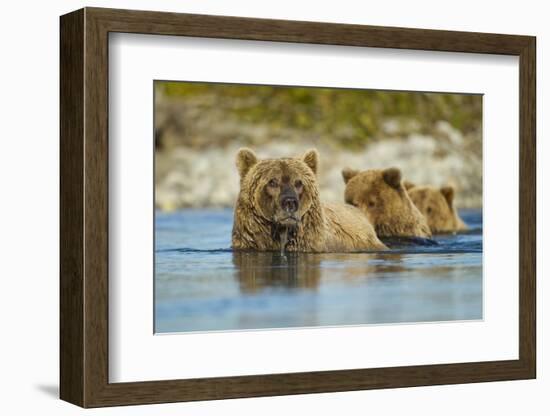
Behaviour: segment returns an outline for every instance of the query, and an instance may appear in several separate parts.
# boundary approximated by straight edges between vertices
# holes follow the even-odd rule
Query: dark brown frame
[[[86,8],[61,16],[60,59],[61,70],[60,111],[61,148],[60,283],[60,398],[83,407],[91,407],[325,392],[523,379],[536,378],[536,274],[536,169],[535,165],[536,37],[508,35],[398,28],[140,11]],[[519,360],[280,374],[125,383],[109,383],[108,374],[108,35],[115,32],[288,42],[511,55],[519,56],[520,74],[520,144],[520,189]]]

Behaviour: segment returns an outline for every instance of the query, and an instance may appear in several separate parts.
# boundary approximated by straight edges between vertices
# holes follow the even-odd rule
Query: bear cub
[[[377,234],[380,238],[393,237],[416,237],[427,238],[431,237],[431,231],[425,218],[412,201],[403,185],[401,171],[394,167],[381,170],[372,170],[360,171],[347,168],[341,172],[345,183],[345,202],[360,209],[374,226]]]
[[[432,233],[436,234],[445,233],[450,233],[465,230],[468,228],[464,222],[459,216],[454,204],[455,189],[451,186],[446,186],[439,188],[431,186],[417,186],[407,181],[405,185],[413,202],[423,214],[426,218]]]

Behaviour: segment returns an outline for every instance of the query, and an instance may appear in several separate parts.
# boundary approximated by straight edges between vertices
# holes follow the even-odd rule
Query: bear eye
[[[304,185],[303,184],[301,180],[296,180],[295,182],[295,186],[296,188],[300,188]]]
[[[426,210],[428,214],[431,214],[432,212],[432,207],[430,206],[428,206]]]
[[[277,179],[271,179],[268,184],[271,187],[276,187],[278,186],[278,182]]]
[[[376,204],[375,203],[373,200],[369,200],[368,203],[368,207],[373,208],[374,208]]]

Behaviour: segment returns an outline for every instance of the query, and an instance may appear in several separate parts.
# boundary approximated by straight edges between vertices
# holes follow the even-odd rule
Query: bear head
[[[240,201],[247,204],[253,215],[259,217],[280,227],[295,228],[301,223],[305,215],[313,208],[320,211],[319,195],[316,176],[319,163],[319,156],[316,150],[309,150],[300,158],[259,159],[251,149],[243,148],[238,151],[236,163],[240,178]]]
[[[347,168],[342,171],[343,179],[346,184],[345,193],[345,202],[361,209],[374,227],[379,237],[407,236],[430,237],[431,233],[425,219],[410,199],[402,183],[402,174],[398,168],[392,167],[388,169],[359,171]]]
[[[429,227],[433,233],[444,233],[453,232],[467,228],[463,221],[459,217],[454,206],[455,189],[451,186],[445,186],[438,188],[431,186],[416,186],[411,183],[406,183],[410,197],[414,203],[427,219]]]

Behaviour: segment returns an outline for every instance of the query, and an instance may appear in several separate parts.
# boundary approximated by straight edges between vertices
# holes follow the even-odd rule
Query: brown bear
[[[457,232],[468,228],[464,222],[459,216],[454,204],[455,189],[451,186],[446,186],[439,188],[431,186],[418,186],[406,181],[405,185],[412,200],[419,210],[423,213],[427,220],[433,234]]]
[[[401,171],[397,168],[389,168],[381,170],[374,170],[360,171],[347,168],[342,171],[343,179],[346,184],[345,193],[345,202],[359,208],[368,218],[373,225],[378,236],[382,238],[391,237],[418,237],[427,238],[431,237],[430,229],[425,218],[411,200],[402,183]]]
[[[344,252],[368,250],[382,250],[387,248],[378,238],[372,226],[358,209],[342,204],[321,204],[316,176],[319,164],[319,157],[316,150],[309,150],[302,158],[259,159],[252,150],[244,148],[238,151],[236,162],[240,180],[240,189],[235,208],[232,236],[232,248],[237,249],[250,249],[264,251],[284,250],[302,252]]]

